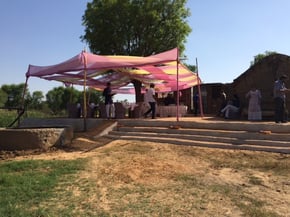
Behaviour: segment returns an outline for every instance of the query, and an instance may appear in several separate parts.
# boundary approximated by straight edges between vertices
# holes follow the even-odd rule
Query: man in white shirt
[[[148,90],[145,94],[146,94],[146,100],[150,105],[150,109],[146,112],[144,114],[145,119],[149,113],[152,112],[152,119],[155,119],[156,107],[155,92],[155,88],[154,90],[155,85],[154,84],[150,84],[150,88]]]
[[[116,93],[112,93],[111,84],[112,83],[108,82],[106,87],[103,91],[103,95],[105,99],[106,113],[107,119],[114,118],[115,118],[115,107],[113,101],[113,97],[115,94]]]

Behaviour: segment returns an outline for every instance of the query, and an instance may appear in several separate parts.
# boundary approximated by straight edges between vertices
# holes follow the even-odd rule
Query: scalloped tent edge
[[[102,55],[97,55],[83,51],[70,59],[54,65],[44,66],[29,65],[26,74],[25,90],[27,85],[29,77],[37,77],[42,79],[58,81],[63,83],[66,85],[79,85],[83,86],[85,91],[86,87],[90,87],[98,89],[102,89],[106,87],[107,82],[111,82],[112,88],[116,93],[124,93],[123,87],[128,85],[134,79],[138,80],[148,87],[150,83],[154,83],[157,90],[159,92],[177,91],[189,88],[200,84],[201,81],[197,73],[191,71],[179,61],[179,55],[178,48],[175,48],[158,54],[145,57],[132,56]],[[84,100],[84,106],[86,103],[84,98]]]
[[[155,83],[156,88],[160,92],[176,91],[189,88],[196,85],[200,82],[196,73],[192,72],[185,66],[179,62],[178,55],[178,48],[173,49],[156,55],[146,57],[128,56],[104,56],[88,53],[84,51],[69,59],[56,65],[44,66],[29,65],[26,77],[37,77],[42,79],[58,81],[68,85],[83,85],[99,89],[105,88],[107,82],[111,82],[112,88],[118,93],[121,87],[127,86],[134,79],[138,80],[147,86],[151,83]]]

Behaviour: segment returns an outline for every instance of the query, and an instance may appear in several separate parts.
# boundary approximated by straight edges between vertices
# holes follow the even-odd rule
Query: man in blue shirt
[[[288,76],[286,75],[281,75],[279,79],[275,81],[274,86],[274,92],[273,90],[275,105],[275,122],[277,123],[281,123],[279,122],[285,123],[288,121],[288,117],[286,105],[286,92],[288,92],[290,90],[285,87],[285,82],[288,78]]]

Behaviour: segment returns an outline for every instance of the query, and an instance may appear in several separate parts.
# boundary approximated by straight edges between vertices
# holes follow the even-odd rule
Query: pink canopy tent
[[[134,79],[141,81],[145,86],[155,82],[156,88],[159,92],[164,92],[180,90],[189,88],[198,84],[198,78],[197,74],[192,72],[181,63],[178,60],[178,49],[176,48],[159,54],[146,57],[126,56],[104,56],[88,53],[84,51],[68,60],[58,64],[49,66],[41,66],[29,65],[26,77],[37,77],[48,80],[60,81],[66,84],[85,85],[91,87],[102,89],[105,88],[107,82],[111,82],[113,88],[117,93],[120,88],[125,86],[130,83]],[[179,74],[177,83],[177,69]]]
[[[178,48],[173,49],[162,53],[146,57],[128,56],[107,56],[97,55],[83,51],[70,59],[55,65],[45,66],[41,66],[29,65],[26,75],[26,84],[29,77],[37,77],[48,80],[60,81],[67,85],[80,85],[84,86],[84,91],[87,86],[98,89],[102,89],[105,88],[107,82],[111,82],[112,88],[116,93],[124,93],[123,87],[129,84],[133,79],[141,81],[145,86],[149,86],[150,83],[154,83],[157,90],[159,92],[177,91],[189,88],[199,84],[200,80],[197,73],[192,72],[184,65],[179,61],[178,54]],[[128,93],[132,93],[132,90],[128,90]]]

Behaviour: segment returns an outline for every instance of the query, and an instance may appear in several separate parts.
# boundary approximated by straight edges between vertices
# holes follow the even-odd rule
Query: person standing
[[[261,120],[262,120],[261,103],[261,91],[254,87],[252,87],[250,91],[246,94],[246,98],[249,100],[248,109],[248,120],[252,121]]]
[[[107,119],[114,118],[115,118],[115,109],[113,101],[113,97],[114,93],[113,95],[111,88],[111,84],[112,83],[108,82],[106,87],[103,91],[103,95],[105,99],[106,115]]]
[[[199,96],[198,92],[196,92],[193,97],[193,101],[194,111],[195,116],[197,116],[199,108]]]
[[[144,114],[150,107],[150,105],[148,99],[148,87],[147,89],[146,87],[145,92],[143,95],[143,102],[141,103],[140,114],[144,116]],[[139,118],[139,115],[138,116]]]
[[[280,122],[284,123],[288,122],[288,117],[286,105],[286,92],[288,92],[290,90],[286,88],[285,83],[285,82],[288,78],[288,76],[286,75],[281,75],[278,80],[276,80],[274,84],[274,88],[273,92],[275,105],[275,121],[276,123],[280,123]]]
[[[146,88],[145,91],[143,99],[144,107],[148,108],[147,111],[149,108],[150,107],[148,97],[149,99],[148,92],[148,88]]]
[[[82,112],[81,103],[77,103],[77,116],[79,119],[82,115]]]
[[[156,107],[155,92],[155,88],[154,90],[155,85],[152,83],[151,83],[149,88],[146,94],[146,99],[147,99],[150,106],[150,108],[151,109],[147,110],[144,114],[145,119],[150,112],[152,113],[152,119],[155,119]]]

